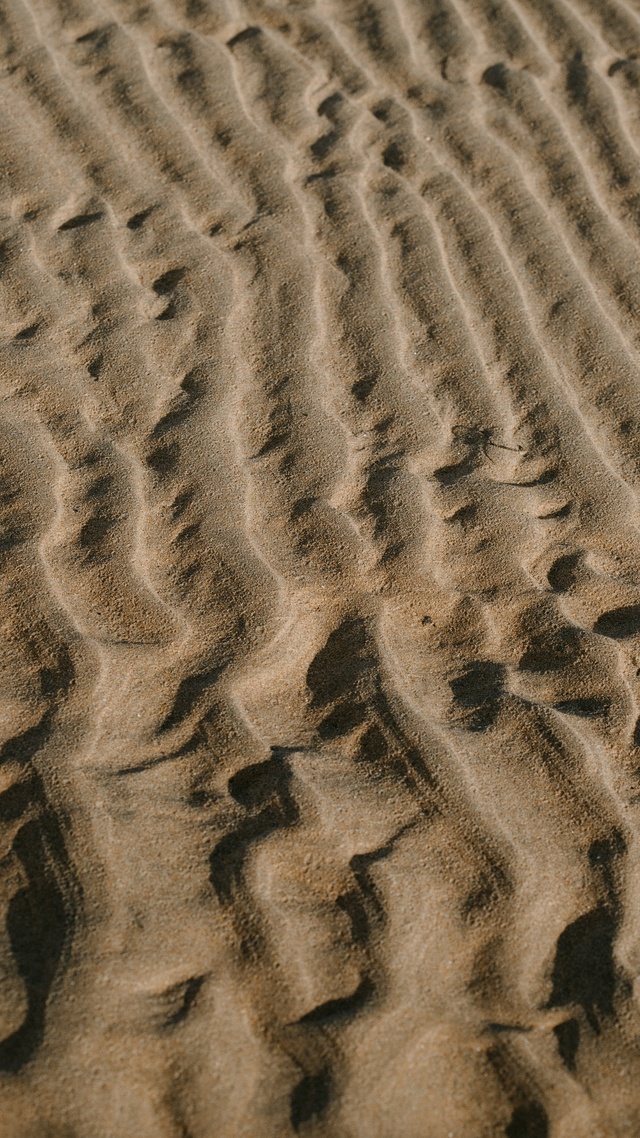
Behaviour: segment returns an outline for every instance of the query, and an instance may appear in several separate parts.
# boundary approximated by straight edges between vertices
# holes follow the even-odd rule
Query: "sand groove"
[[[640,70],[640,8],[622,0],[154,0],[137,7],[127,0],[6,0],[1,13],[0,385],[0,586],[2,601],[0,784],[0,1131],[12,1138],[281,1138],[298,1134],[352,1138],[602,1138],[639,1133],[640,852],[637,839],[640,759],[640,386]]]

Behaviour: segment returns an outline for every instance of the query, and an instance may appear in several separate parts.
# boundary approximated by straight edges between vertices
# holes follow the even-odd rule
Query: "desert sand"
[[[0,54],[0,587],[0,1136],[13,1138],[637,1138],[640,1116],[640,0],[3,0]]]

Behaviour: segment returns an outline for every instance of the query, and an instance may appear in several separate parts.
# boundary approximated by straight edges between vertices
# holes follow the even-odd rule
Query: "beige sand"
[[[640,1017],[633,989],[640,971],[640,371],[640,0],[4,0],[1,22],[1,415],[0,1135],[4,1138],[583,1138],[640,1135]]]

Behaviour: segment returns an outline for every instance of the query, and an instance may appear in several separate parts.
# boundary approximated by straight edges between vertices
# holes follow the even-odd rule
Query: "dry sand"
[[[4,1138],[600,1138],[640,1136],[640,842],[640,0],[4,0],[0,29],[1,716],[0,811],[0,1135]]]

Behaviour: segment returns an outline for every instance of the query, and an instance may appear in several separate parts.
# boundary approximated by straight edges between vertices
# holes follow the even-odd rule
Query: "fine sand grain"
[[[0,900],[0,1138],[639,1138],[640,1115],[640,0],[2,0],[0,26]]]

